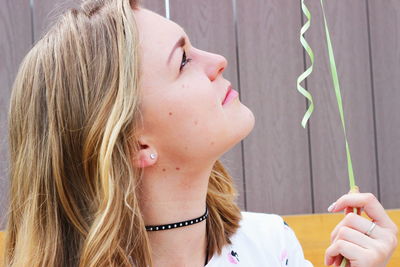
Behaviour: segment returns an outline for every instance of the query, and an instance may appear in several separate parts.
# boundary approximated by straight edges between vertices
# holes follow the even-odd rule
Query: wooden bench
[[[0,232],[0,265],[1,267],[3,263],[4,245],[4,232]]]
[[[295,232],[297,237],[302,245],[306,260],[307,259],[313,263],[315,267],[320,267],[324,266],[324,257],[326,248],[328,248],[330,244],[330,235],[335,226],[343,219],[344,215],[340,213],[341,214],[322,214],[300,215],[283,216],[284,219]],[[397,247],[387,267],[400,267],[400,249]],[[400,210],[386,210],[391,218],[397,225],[400,229]]]
[[[324,258],[325,250],[330,244],[330,233],[343,217],[343,214],[312,214],[310,215],[301,215],[283,216],[285,220],[295,232],[304,250],[305,258],[312,262],[315,267],[320,267],[324,266]],[[388,266],[389,267],[396,267],[400,266],[400,249],[396,249]],[[400,210],[388,210],[388,214],[400,228]],[[3,246],[4,232],[0,232],[0,263],[2,262],[3,252]]]

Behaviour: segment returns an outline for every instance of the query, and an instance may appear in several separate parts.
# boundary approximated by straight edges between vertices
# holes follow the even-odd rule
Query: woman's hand
[[[325,264],[339,266],[342,260],[343,256],[348,259],[351,267],[384,267],[388,262],[397,245],[397,238],[398,228],[387,214],[382,206],[373,194],[369,193],[358,193],[354,194],[347,194],[338,199],[330,210],[332,212],[336,212],[346,210],[347,215],[335,228],[331,234],[331,244],[327,249],[325,255]],[[353,208],[358,208],[363,209],[368,216],[373,220],[371,221],[357,214],[350,212]],[[371,231],[374,222],[376,225]]]

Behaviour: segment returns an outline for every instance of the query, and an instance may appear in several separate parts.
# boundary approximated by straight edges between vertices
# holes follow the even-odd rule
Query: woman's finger
[[[338,230],[338,231],[332,243],[334,243],[339,240],[344,240],[352,243],[366,249],[375,249],[378,245],[379,247],[379,241],[373,239],[358,231],[348,227],[344,226]]]
[[[382,206],[373,194],[369,193],[360,193],[358,194],[347,194],[341,197],[336,201],[334,206],[331,212],[336,212],[344,210],[346,207],[363,208],[366,213],[376,224],[385,228],[396,229],[396,227],[387,214]]]
[[[353,261],[358,261],[358,259],[354,257],[357,255],[360,259],[364,255],[368,255],[368,250],[366,249],[344,240],[339,240],[330,246],[329,246],[325,253],[325,264],[327,265],[331,265],[335,260],[338,255],[341,255],[347,258],[348,260]]]
[[[354,213],[349,213],[339,222],[331,233],[331,243],[335,239],[339,230],[343,227],[348,227],[353,229],[363,234],[367,233],[367,231],[371,228],[372,224],[373,223],[369,220],[361,216]],[[371,232],[370,231],[369,237],[373,239],[385,239],[387,235],[386,231],[383,228],[378,225],[377,224]]]
[[[330,259],[330,262],[328,261],[325,262],[325,265],[329,265],[340,266],[341,263],[343,259],[343,256],[339,255]],[[346,266],[348,266],[347,264]]]
[[[339,256],[336,256],[334,263],[335,266],[340,266],[340,265],[343,260],[343,256],[341,255],[337,255]],[[347,261],[346,267],[350,265],[349,264]]]

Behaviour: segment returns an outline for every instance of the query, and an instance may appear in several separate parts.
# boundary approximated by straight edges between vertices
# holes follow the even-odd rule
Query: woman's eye
[[[180,67],[180,71],[182,71],[182,70],[185,66],[185,65],[191,61],[192,59],[186,57],[186,53],[184,50],[183,53],[181,64]]]

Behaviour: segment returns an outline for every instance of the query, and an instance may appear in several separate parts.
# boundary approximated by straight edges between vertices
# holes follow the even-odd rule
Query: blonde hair
[[[142,174],[140,169],[133,167],[131,158],[139,148],[135,135],[136,124],[140,117],[138,37],[133,10],[139,8],[137,2],[132,0],[92,0],[83,2],[80,8],[68,10],[30,51],[22,62],[13,86],[9,114],[10,162],[10,203],[5,245],[5,266],[80,266],[88,267],[111,266],[152,266],[151,249],[137,198],[136,190]],[[207,231],[209,254],[220,253],[223,246],[230,242],[229,238],[237,229],[241,214],[234,201],[236,194],[231,178],[218,160],[210,176],[207,199],[210,215],[207,221]]]

